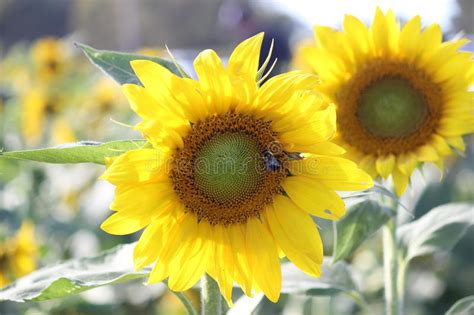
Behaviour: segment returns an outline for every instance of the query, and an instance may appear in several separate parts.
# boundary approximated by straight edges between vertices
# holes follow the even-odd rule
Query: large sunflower
[[[296,55],[295,62],[296,66],[319,74],[323,84],[316,87],[336,103],[338,116],[338,136],[336,142],[346,148],[349,156],[374,177],[379,175],[386,179],[391,173],[398,195],[402,194],[407,186],[411,175],[418,162],[434,162],[442,169],[444,157],[452,153],[453,149],[464,150],[463,135],[474,132],[473,92],[467,91],[474,81],[474,65],[471,53],[457,51],[465,43],[464,39],[442,42],[442,32],[438,24],[432,24],[422,31],[419,15],[413,18],[401,29],[392,10],[385,15],[377,8],[372,26],[368,28],[359,20],[351,15],[344,18],[344,32],[339,32],[327,27],[315,26],[315,43],[302,45]]]
[[[158,64],[144,60],[132,61],[131,65],[143,86],[129,84],[122,86],[132,108],[144,120],[135,127],[144,134],[151,146],[129,151],[111,161],[102,177],[116,186],[115,199],[111,207],[116,212],[103,223],[102,228],[110,234],[130,234],[146,227],[133,253],[136,270],[155,262],[149,278],[149,284],[167,279],[169,287],[176,291],[188,290],[206,272],[217,281],[226,300],[230,303],[233,283],[239,283],[247,295],[262,290],[272,302],[278,300],[281,286],[280,257],[285,255],[297,266],[310,275],[319,276],[323,255],[322,243],[316,226],[309,214],[329,219],[339,219],[345,212],[344,202],[333,190],[351,190],[364,189],[372,186],[372,179],[352,162],[333,156],[345,152],[330,141],[335,132],[335,107],[322,104],[321,98],[311,90],[318,81],[314,75],[295,72],[276,76],[260,87],[256,81],[260,47],[263,37],[263,32],[243,42],[232,52],[226,68],[213,50],[205,50],[195,59],[194,66],[199,80],[177,77]]]

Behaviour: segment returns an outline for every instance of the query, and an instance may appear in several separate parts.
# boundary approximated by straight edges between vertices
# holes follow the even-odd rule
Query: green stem
[[[219,288],[217,282],[208,275],[206,273],[201,279],[201,295],[202,311],[202,315],[222,315],[222,300]]]
[[[337,223],[334,219],[332,222],[333,236],[333,247],[332,258],[332,262],[334,262],[334,260],[336,253],[338,239],[337,234]]]
[[[198,313],[191,301],[188,298],[183,292],[175,292],[170,290],[181,302],[185,308],[187,312],[188,315],[198,315]]]
[[[387,315],[398,315],[399,310],[398,305],[397,275],[398,273],[398,252],[396,237],[396,217],[392,217],[385,225],[383,229],[383,239],[384,261],[384,276],[385,290],[386,312]]]
[[[399,303],[399,314],[403,314],[404,311],[405,299],[406,283],[405,285],[406,279],[406,275],[408,268],[408,263],[403,260],[401,260],[400,262],[399,260],[398,279],[398,288],[397,288]]]
[[[347,293],[348,296],[353,299],[354,302],[358,305],[360,309],[360,313],[363,315],[369,315],[371,314],[370,309],[366,301],[362,295],[358,292],[356,291],[352,291]]]

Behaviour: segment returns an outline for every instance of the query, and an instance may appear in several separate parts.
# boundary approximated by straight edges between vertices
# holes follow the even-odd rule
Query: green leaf
[[[76,43],[76,45],[82,50],[92,63],[102,70],[106,74],[108,75],[120,84],[133,83],[131,84],[142,85],[138,78],[136,76],[130,65],[130,61],[135,60],[150,60],[158,63],[169,70],[176,75],[181,76],[179,68],[172,62],[156,57],[137,54],[130,54],[118,52],[102,50],[98,50],[84,44]]]
[[[75,143],[62,145],[50,148],[18,151],[0,152],[0,157],[23,160],[37,161],[40,162],[61,164],[70,163],[89,163],[104,164],[104,157],[110,157],[117,156],[129,150],[140,148],[146,144],[146,140],[122,140],[103,143],[92,141],[82,141]]]
[[[337,244],[335,249],[334,262],[345,258],[349,256],[359,247],[361,243],[369,237],[388,221],[391,216],[391,211],[388,207],[384,207],[374,201],[368,200],[357,204],[350,208],[345,216],[341,220],[337,222]]]
[[[0,291],[0,301],[5,300],[19,302],[32,301],[41,301],[64,297],[82,292],[87,290],[106,285],[119,283],[149,276],[150,269],[146,268],[139,272],[133,272],[133,260],[132,262],[134,244],[127,244],[118,246],[95,257],[89,258],[84,258],[67,261],[51,267],[47,267],[38,270],[18,280],[9,286]]]
[[[321,277],[317,278],[307,275],[301,271],[291,263],[286,263],[282,264],[282,294],[297,294],[309,296],[322,296],[334,295],[342,293],[352,299],[360,308],[363,314],[368,313],[368,306],[363,296],[355,284],[348,266],[344,261],[340,261],[333,263],[331,258],[325,257],[321,269]]]
[[[446,312],[446,315],[464,315],[474,314],[474,295],[472,295],[459,300]]]
[[[443,250],[451,250],[454,246],[474,223],[474,203],[450,203],[432,209],[426,214],[417,220],[404,225],[399,228],[397,235],[402,256],[406,262],[410,261],[414,257],[430,254]]]
[[[325,258],[322,266],[321,277],[317,278],[308,275],[304,273],[291,263],[286,263],[282,264],[282,275],[283,279],[282,284],[282,293],[291,294],[318,295],[332,295],[344,292],[348,293],[349,292],[358,291],[346,263],[342,261],[331,264],[331,258]]]

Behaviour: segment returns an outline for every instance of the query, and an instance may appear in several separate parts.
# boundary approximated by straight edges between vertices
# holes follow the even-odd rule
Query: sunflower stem
[[[406,278],[407,274],[408,264],[406,261],[402,260],[399,261],[398,278],[398,285],[399,313],[402,314],[404,313],[405,296],[406,288]]]
[[[392,217],[385,225],[383,229],[383,240],[384,262],[384,275],[386,310],[386,314],[391,315],[398,315],[399,310],[398,299],[397,281],[398,267],[398,252],[396,236],[396,217]]]
[[[188,315],[198,315],[198,313],[195,307],[185,294],[182,292],[175,292],[171,290],[170,290],[180,301],[182,303],[186,310]]]
[[[333,246],[332,257],[332,261],[334,264],[334,260],[336,253],[338,239],[337,234],[337,223],[334,219],[332,222],[333,240]]]
[[[222,300],[219,288],[217,282],[208,275],[206,273],[201,279],[201,297],[202,311],[202,315],[222,315]]]

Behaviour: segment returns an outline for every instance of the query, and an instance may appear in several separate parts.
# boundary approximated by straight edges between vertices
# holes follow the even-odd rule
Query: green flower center
[[[424,100],[423,94],[416,90],[407,80],[396,77],[386,77],[373,83],[364,89],[359,100],[360,105],[357,113],[361,123],[365,129],[371,133],[381,137],[400,138],[411,134],[416,131],[427,115],[427,107]]]
[[[217,134],[207,141],[197,153],[194,162],[194,177],[197,187],[206,195],[221,204],[226,204],[238,202],[243,202],[257,190],[258,186],[264,179],[264,174],[265,166],[259,150],[259,146],[256,140],[245,134],[232,133]]]

